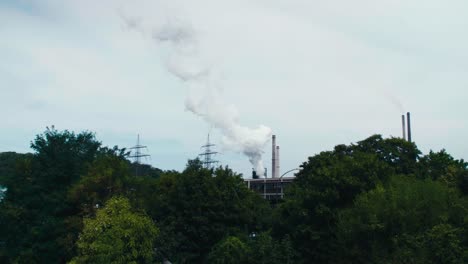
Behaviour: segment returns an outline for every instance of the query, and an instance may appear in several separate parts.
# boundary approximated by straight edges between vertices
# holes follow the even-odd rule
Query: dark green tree
[[[208,256],[207,263],[214,264],[228,264],[247,263],[248,257],[250,250],[246,244],[238,238],[233,236],[230,236],[216,244]]]
[[[283,238],[279,240],[274,239],[269,232],[263,232],[253,236],[251,235],[248,243],[250,250],[248,262],[250,264],[284,264],[301,263],[300,257],[298,253],[293,246],[291,241],[288,235]]]
[[[1,153],[0,154],[0,186],[5,186],[10,185],[14,181],[15,171],[16,166],[19,160],[25,157],[28,154],[21,154],[13,152],[3,152]]]
[[[339,246],[336,239],[335,232],[337,220],[337,214],[340,209],[350,206],[357,195],[362,192],[372,189],[378,184],[385,181],[394,173],[394,169],[379,156],[369,150],[363,151],[357,150],[352,146],[338,145],[334,151],[324,152],[309,158],[308,162],[303,164],[293,184],[289,187],[285,202],[279,206],[276,217],[278,221],[275,225],[275,236],[290,235],[294,245],[305,259],[306,262],[328,263],[333,261]]]
[[[417,169],[417,161],[421,153],[413,142],[409,142],[400,138],[391,138],[385,139],[380,135],[374,135],[354,145],[352,145],[348,148],[350,152],[356,151],[368,153],[373,155],[377,155],[380,159],[393,168],[396,174],[414,174]]]
[[[152,207],[148,212],[157,222],[161,229],[161,239],[158,244],[158,250],[161,259],[165,258],[178,263],[202,263],[217,242],[229,235],[248,234],[263,228],[267,225],[270,211],[268,203],[256,194],[248,190],[241,177],[227,168],[219,168],[215,170],[208,170],[203,168],[199,160],[190,161],[186,169],[180,174],[174,173],[160,177],[152,198]]]
[[[69,223],[65,222],[66,217],[74,213],[75,209],[67,200],[67,195],[69,187],[78,180],[95,158],[101,145],[90,132],[84,132],[77,134],[67,131],[58,131],[53,128],[48,129],[42,134],[37,136],[31,144],[34,153],[19,160],[15,169],[14,181],[7,182],[8,190],[6,196],[0,206],[0,236],[2,240],[0,251],[2,258],[8,262],[29,263],[57,263],[64,262],[72,256],[74,240],[77,236],[70,230]]]
[[[468,195],[468,163],[463,160],[456,160],[449,154],[444,150],[440,150],[442,151],[436,152],[431,151],[426,155],[421,157],[419,161],[418,168],[419,168],[418,173],[419,178],[426,179],[431,179],[440,181],[445,183],[450,187],[458,188],[460,191],[466,195]]]
[[[120,195],[124,195],[128,196],[132,189],[135,177],[130,175],[129,163],[124,157],[117,155],[113,152],[107,152],[103,153],[100,153],[90,166],[86,174],[81,177],[79,181],[74,184],[70,189],[68,195],[68,199],[80,208],[80,216],[90,217],[94,215],[96,209],[103,205],[105,202],[113,196]]]
[[[421,180],[404,176],[394,176],[387,185],[380,185],[374,189],[358,196],[353,207],[341,211],[339,215],[338,234],[342,243],[341,250],[344,252],[342,262],[364,263],[463,263],[463,246],[461,229],[467,219],[468,211],[467,201],[460,197],[455,189],[451,189],[441,183],[430,180]]]

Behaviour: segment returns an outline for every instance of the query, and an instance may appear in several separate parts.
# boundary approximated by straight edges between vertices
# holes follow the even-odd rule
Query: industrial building
[[[261,178],[253,169],[252,174],[252,179],[245,179],[244,181],[248,187],[250,189],[258,193],[265,199],[275,202],[280,200],[284,198],[284,192],[288,185],[292,183],[295,177],[283,177],[287,174],[298,169],[290,170],[283,174],[280,174],[280,147],[276,145],[276,135],[272,135],[272,161],[271,178],[268,178],[267,169],[265,169],[265,174]]]
[[[265,199],[272,201],[276,201],[280,200],[284,198],[284,191],[288,185],[292,183],[295,177],[284,177],[282,178],[272,178],[250,179],[245,179],[245,183],[247,184],[248,188],[258,193]]]
[[[298,169],[293,169],[281,174],[280,171],[280,147],[276,145],[276,135],[272,135],[272,160],[271,177],[269,178],[267,173],[267,169],[265,167],[265,174],[261,176],[257,174],[253,169],[252,174],[252,178],[244,180],[248,188],[260,194],[263,198],[274,202],[283,199],[285,194],[284,192],[288,185],[292,183],[295,177],[285,177],[285,175]],[[412,143],[411,124],[411,119],[410,112],[407,112],[405,117],[404,113],[401,117],[402,123],[402,138]]]

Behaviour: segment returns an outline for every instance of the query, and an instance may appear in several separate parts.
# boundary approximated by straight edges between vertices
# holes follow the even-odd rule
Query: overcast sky
[[[196,157],[211,128],[203,119],[185,110],[184,102],[188,92],[186,84],[168,72],[164,63],[170,51],[153,41],[149,33],[130,29],[122,17],[127,17],[150,28],[169,21],[183,21],[195,31],[204,60],[219,73],[224,99],[237,107],[241,124],[251,127],[266,125],[277,135],[281,153],[283,171],[297,167],[310,156],[342,143],[347,144],[361,140],[373,134],[381,134],[386,137],[401,135],[401,112],[412,111],[413,138],[423,153],[444,148],[456,158],[468,159],[468,129],[466,101],[468,97],[468,3],[464,0],[424,0],[419,1],[381,0],[330,0],[326,1],[304,0],[166,0],[141,1],[79,0],[1,0],[0,5],[0,100],[1,124],[0,151],[28,152],[31,139],[51,124],[60,130],[93,131],[104,145],[126,147],[134,145],[138,134],[152,156],[148,163],[163,169],[184,169],[187,159]],[[252,166],[242,154],[228,151],[220,145],[218,160],[239,172],[249,173]],[[271,148],[269,144],[265,148],[265,166],[271,167]],[[220,132],[212,128],[213,142],[220,144]]]

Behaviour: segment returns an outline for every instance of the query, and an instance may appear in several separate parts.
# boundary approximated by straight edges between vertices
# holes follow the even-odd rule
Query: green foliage
[[[207,263],[234,263],[257,264],[278,264],[301,263],[301,261],[298,254],[292,246],[292,244],[288,236],[280,240],[276,240],[270,236],[270,232],[262,232],[258,234],[252,233],[249,237],[243,236],[242,237],[230,236],[222,240],[215,245],[213,247],[207,259]]]
[[[132,212],[128,199],[120,197],[114,197],[107,201],[106,206],[98,211],[95,219],[84,219],[84,228],[77,243],[79,255],[70,262],[73,263],[120,263],[124,264],[129,263],[152,263],[154,254],[153,249],[153,243],[159,232],[157,228],[149,217],[138,213]]]
[[[37,136],[31,144],[31,148],[36,152],[32,155],[28,155],[18,160],[15,170],[14,180],[7,183],[8,192],[4,200],[0,205],[0,235],[3,241],[1,250],[2,258],[11,262],[28,263],[56,263],[66,261],[73,253],[73,245],[77,230],[71,229],[68,222],[64,221],[67,216],[73,213],[74,209],[66,200],[68,189],[86,170],[88,165],[93,161],[100,147],[100,143],[96,141],[93,134],[88,132],[77,134],[67,131],[59,131],[49,128],[42,134]]]
[[[464,250],[461,241],[461,233],[459,228],[455,228],[449,224],[440,224],[435,226],[431,229],[426,232],[424,242],[428,252],[429,258],[433,263],[465,263],[468,261],[466,253],[466,246]]]
[[[274,239],[269,232],[262,232],[251,239],[249,245],[250,250],[249,259],[248,263],[253,264],[282,264],[297,263],[301,263],[301,261],[297,251],[294,248],[290,239],[287,234],[283,239],[279,240]]]
[[[68,199],[80,207],[81,215],[89,217],[94,215],[95,209],[102,205],[113,196],[118,195],[125,195],[129,193],[132,185],[132,179],[127,161],[113,153],[105,153],[99,155],[90,166],[86,174],[69,190]]]
[[[441,183],[430,180],[420,180],[403,176],[393,176],[387,186],[380,186],[358,196],[353,207],[341,211],[339,217],[339,236],[343,244],[341,248],[344,252],[344,257],[354,263],[370,263],[393,259],[400,263],[414,263],[425,259],[422,263],[462,263],[463,254],[461,240],[461,234],[457,228],[462,226],[468,215],[468,204],[453,190],[445,186]]]
[[[248,256],[249,250],[248,246],[238,238],[230,236],[223,240],[219,243],[214,246],[208,257],[207,263],[214,264],[228,264],[247,263]]]
[[[11,184],[12,181],[14,181],[14,171],[18,160],[24,156],[24,154],[20,154],[13,152],[2,152],[4,153],[0,153],[0,202],[2,201],[5,196],[7,190],[6,186]]]
[[[373,188],[378,184],[387,180],[395,171],[393,167],[398,165],[387,162],[385,157],[390,155],[379,154],[374,153],[375,148],[385,149],[385,142],[381,142],[379,137],[372,137],[356,146],[348,146],[340,145],[336,146],[334,151],[324,152],[309,158],[308,162],[303,164],[293,184],[288,190],[285,202],[279,206],[277,213],[279,220],[274,230],[276,235],[290,234],[295,246],[306,259],[311,262],[327,262],[332,261],[338,246],[335,236],[335,230],[338,210],[350,206],[357,195]],[[393,140],[388,144],[392,147],[395,142]],[[389,153],[395,153],[385,150]]]
[[[161,231],[161,239],[158,244],[160,258],[166,258],[179,263],[198,263],[203,262],[214,244],[227,235],[241,233],[247,234],[257,230],[268,224],[268,220],[264,218],[269,215],[269,205],[256,194],[247,189],[241,177],[227,168],[219,168],[213,171],[202,168],[200,161],[190,161],[185,171],[180,174],[176,173],[160,177],[152,198],[152,208],[147,210],[153,218],[158,221]]]
[[[227,167],[210,170],[204,169],[200,160],[189,160],[185,171],[162,171],[147,165],[139,165],[137,178],[135,164],[125,160],[128,154],[125,149],[102,147],[91,132],[75,133],[52,128],[37,136],[31,144],[34,154],[0,153],[0,185],[9,189],[0,204],[0,263],[65,263],[73,259],[72,263],[151,263],[169,260],[174,263],[244,263],[248,264],[275,263],[468,263],[468,164],[462,160],[456,160],[443,150],[422,155],[414,144],[397,138],[384,139],[378,134],[352,145],[338,145],[332,150],[311,157],[303,164],[294,182],[286,191],[286,199],[272,208],[269,203],[247,188],[242,178]]]
[[[13,152],[2,152],[4,153],[0,153],[0,185],[5,185],[3,186],[9,185],[13,180],[14,182],[15,168],[17,163],[19,159],[24,158],[25,154],[21,154]]]
[[[88,132],[83,132],[77,135],[66,130],[61,132],[52,127],[51,129],[47,128],[43,135],[38,135],[35,140],[31,143],[31,147],[35,152],[35,159],[42,170],[37,171],[37,179],[38,183],[50,189],[57,189],[70,184],[77,180],[85,171],[87,165],[93,161],[101,145],[95,138],[95,134]]]
[[[157,168],[152,167],[151,165],[145,164],[141,164],[131,163],[130,166],[130,171],[132,176],[144,176],[152,178],[157,178],[161,176],[164,172],[161,170]]]
[[[440,150],[442,151],[436,152],[430,151],[428,155],[421,157],[419,161],[419,177],[425,179],[431,179],[440,181],[446,184],[450,187],[458,188],[460,191],[466,195],[468,195],[468,163],[463,160],[456,160],[449,154],[444,150]]]
[[[374,135],[362,141],[361,141],[356,145],[351,145],[350,150],[353,151],[359,151],[368,153],[376,156],[394,169],[396,174],[414,174],[417,168],[416,162],[421,152],[417,148],[415,144],[399,138],[395,138],[383,139],[381,135]]]

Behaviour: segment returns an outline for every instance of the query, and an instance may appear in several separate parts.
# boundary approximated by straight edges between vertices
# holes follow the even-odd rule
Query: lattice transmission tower
[[[132,152],[129,156],[130,158],[134,158],[135,170],[135,176],[138,176],[138,173],[141,162],[141,158],[151,157],[150,156],[149,154],[144,154],[140,151],[143,149],[148,149],[147,146],[140,145],[140,137],[138,133],[137,140],[137,144],[134,146],[130,148],[129,148]]]
[[[216,147],[216,145],[211,143],[210,140],[210,134],[208,134],[207,139],[207,143],[201,147],[204,151],[203,153],[199,154],[199,157],[201,157],[202,165],[203,163],[204,168],[208,169],[212,169],[216,166],[215,165],[219,163],[219,161],[214,159],[214,157],[219,153],[217,152],[212,149]]]

